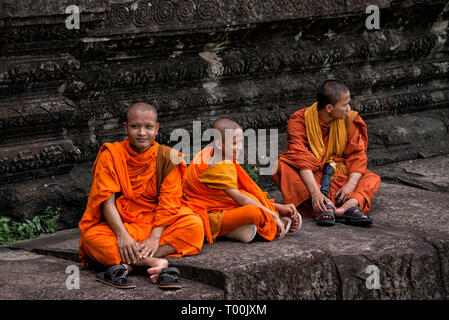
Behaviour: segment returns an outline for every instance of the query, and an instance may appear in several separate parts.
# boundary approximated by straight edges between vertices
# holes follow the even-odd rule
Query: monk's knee
[[[192,221],[194,232],[194,233],[198,235],[199,238],[204,238],[204,228],[202,219],[198,216],[193,216],[193,221]]]
[[[249,206],[245,206],[245,217],[246,223],[244,224],[250,224],[259,225],[264,216],[263,210],[259,207],[258,206],[248,205]]]
[[[83,239],[84,243],[91,244],[96,242],[94,241],[98,238],[98,234],[96,231],[94,227],[93,227],[89,229],[84,233]]]
[[[372,172],[370,172],[367,176],[366,178],[368,179],[369,183],[370,184],[372,188],[377,190],[381,183],[381,179],[380,176]]]
[[[375,174],[376,180],[376,186],[380,186],[381,182],[381,179],[379,175]]]
[[[204,229],[202,220],[199,216],[193,215],[189,216],[188,215],[188,219],[187,222],[185,226],[186,231],[188,231],[192,236],[197,237],[201,239],[204,237]]]
[[[86,231],[83,236],[83,242],[88,246],[92,248],[98,248],[102,247],[107,248],[116,247],[116,237],[113,231],[109,227],[101,226],[94,226]]]

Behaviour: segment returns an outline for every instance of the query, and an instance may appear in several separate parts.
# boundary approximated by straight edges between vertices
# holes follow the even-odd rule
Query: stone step
[[[449,290],[449,228],[441,209],[449,207],[449,199],[446,193],[433,192],[401,185],[383,183],[374,200],[371,212],[375,224],[366,228],[337,224],[331,228],[320,227],[311,219],[304,219],[303,226],[299,232],[288,235],[281,241],[254,241],[248,244],[227,240],[219,241],[213,245],[205,244],[200,254],[181,258],[168,258],[171,265],[178,267],[186,280],[213,287],[223,293],[223,299],[445,299]],[[5,246],[11,249],[22,250],[76,261],[80,230],[72,229]],[[366,279],[372,275],[371,270],[378,271],[379,289],[367,289]],[[280,198],[280,191],[274,191],[271,196]]]
[[[208,300],[223,299],[223,291],[204,284],[186,279],[182,279],[184,289],[175,291],[163,291],[149,281],[148,277],[141,273],[134,273],[128,277],[136,283],[136,288],[128,290],[119,290],[95,281],[95,271],[82,267],[79,263],[23,250],[15,250],[2,247],[0,251],[0,267],[2,271],[0,275],[1,290],[0,295],[0,300],[188,300]],[[75,286],[75,276],[79,281],[79,287]]]
[[[383,181],[388,181],[394,183],[401,183],[407,185],[432,191],[443,192],[449,192],[449,156],[440,156],[427,159],[419,159],[404,161],[375,168],[375,172],[380,175]]]

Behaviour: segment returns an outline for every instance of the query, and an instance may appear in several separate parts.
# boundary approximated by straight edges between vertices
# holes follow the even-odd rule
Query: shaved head
[[[324,108],[327,104],[335,105],[341,98],[345,94],[349,92],[349,88],[343,83],[339,81],[335,80],[326,80],[317,91],[317,103],[318,101],[317,110]]]
[[[238,129],[242,129],[238,123],[230,119],[222,117],[214,121],[212,125],[212,128],[219,130],[223,138],[225,137],[225,131],[226,129],[230,129],[233,131],[234,131]]]
[[[157,112],[154,106],[143,102],[137,102],[130,106],[127,111],[127,120],[128,122],[130,118],[130,114],[135,111],[140,111],[142,112],[149,111],[154,113],[156,121],[157,121]]]
[[[225,159],[229,160],[236,159],[242,149],[243,131],[239,124],[231,119],[225,118],[219,118],[212,123],[212,128],[216,130],[220,133],[221,140],[215,140],[214,148],[218,148],[221,152],[214,153],[217,157],[220,153],[220,159]]]
[[[123,123],[124,128],[128,138],[131,148],[138,153],[146,152],[153,144],[157,135],[159,128],[159,123],[157,123],[157,113],[155,108],[151,105],[142,102],[138,102],[129,107],[127,113],[127,121]]]

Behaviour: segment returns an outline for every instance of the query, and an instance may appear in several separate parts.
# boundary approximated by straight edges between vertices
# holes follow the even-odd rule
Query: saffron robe
[[[302,216],[313,217],[319,213],[313,211],[310,203],[305,201],[311,198],[310,193],[299,174],[299,170],[311,170],[319,188],[321,187],[322,170],[326,160],[331,124],[317,119],[322,136],[324,146],[323,157],[318,161],[312,150],[307,133],[305,113],[308,108],[297,110],[290,118],[287,127],[287,151],[279,155],[276,172],[271,176],[275,183],[280,187],[285,203],[291,203],[300,208]],[[346,198],[354,198],[358,201],[363,213],[369,212],[371,205],[371,201],[380,186],[380,177],[367,169],[367,151],[368,141],[367,128],[361,117],[353,111],[345,118],[347,139],[342,157],[333,159],[337,164],[337,168],[343,168],[333,174],[328,197],[336,206],[334,199],[339,189],[347,183],[350,174],[356,172],[362,175],[355,190]],[[313,108],[315,104],[309,107]]]
[[[185,178],[186,165],[183,160],[177,165],[172,165],[169,173],[166,169],[164,181],[158,176],[156,158],[160,158],[158,151],[161,147],[156,141],[146,152],[139,154],[131,148],[128,138],[121,142],[111,143],[105,143],[100,150],[93,166],[93,181],[86,210],[79,224],[81,232],[79,251],[79,257],[84,264],[92,260],[107,266],[118,264],[122,261],[117,246],[117,237],[106,221],[101,210],[101,204],[111,197],[112,193],[116,193],[116,205],[122,221],[130,236],[138,242],[147,239],[154,227],[166,227],[162,234],[159,245],[169,244],[178,252],[171,256],[179,256],[196,254],[201,250],[204,239],[202,220],[187,207],[181,204],[182,184]],[[167,163],[171,159],[165,159]],[[159,170],[163,171],[166,167]]]
[[[268,209],[278,214],[273,205],[274,200],[267,198],[267,193],[262,191],[251,179],[242,167],[235,161],[224,161],[209,167],[208,162],[214,150],[211,146],[200,151],[195,157],[187,169],[186,179],[183,186],[183,203],[188,206],[202,217],[205,235],[209,243],[213,243],[216,237],[223,235],[244,224],[255,224],[257,228],[257,233],[268,241],[272,241],[276,235],[277,226],[273,217],[267,212],[259,207],[250,205],[240,206],[223,190],[230,189],[236,189],[255,200]]]

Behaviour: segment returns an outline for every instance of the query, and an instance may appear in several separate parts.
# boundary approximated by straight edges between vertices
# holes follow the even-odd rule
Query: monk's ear
[[[123,122],[123,125],[126,133],[128,136],[127,123],[128,122]]]
[[[158,132],[160,125],[159,123],[156,123],[155,130],[155,135],[159,134],[158,133]]]
[[[333,105],[329,104],[328,103],[325,107],[325,110],[329,113],[332,111],[333,107]]]

